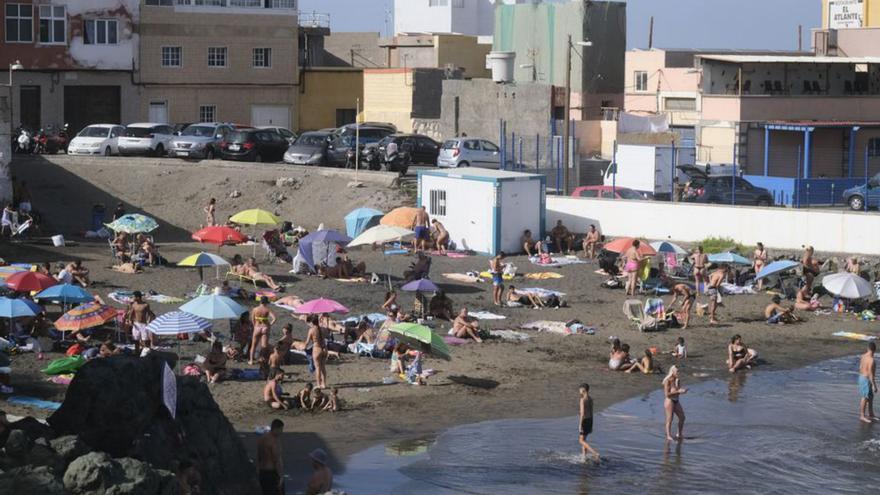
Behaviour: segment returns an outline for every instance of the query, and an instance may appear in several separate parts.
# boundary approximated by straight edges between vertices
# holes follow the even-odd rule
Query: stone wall
[[[0,87],[0,203],[5,203],[12,200],[11,165],[12,151],[11,142],[12,122],[11,124],[10,89],[8,86]]]

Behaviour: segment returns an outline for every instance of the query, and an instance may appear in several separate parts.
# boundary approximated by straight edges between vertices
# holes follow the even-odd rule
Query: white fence
[[[765,208],[617,200],[583,199],[547,196],[547,231],[560,219],[573,232],[583,232],[591,224],[595,224],[605,235],[642,237],[652,240],[674,240],[684,242],[697,242],[708,237],[726,237],[751,246],[762,241],[766,247],[797,250],[806,245],[813,245],[818,251],[880,255],[880,215],[838,210],[800,210],[780,208]]]

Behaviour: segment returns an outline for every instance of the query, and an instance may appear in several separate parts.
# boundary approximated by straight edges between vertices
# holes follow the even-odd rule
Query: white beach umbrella
[[[401,227],[386,225],[378,225],[365,231],[348,243],[347,248],[363,245],[379,244],[401,240],[415,235],[414,231]]]
[[[870,283],[856,274],[848,273],[837,273],[826,275],[822,280],[822,286],[829,292],[840,297],[848,299],[860,299],[870,297],[873,292],[873,288]]]

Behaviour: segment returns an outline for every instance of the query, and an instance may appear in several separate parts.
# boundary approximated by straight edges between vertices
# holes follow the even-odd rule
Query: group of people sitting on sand
[[[366,275],[366,266],[365,262],[354,263],[349,257],[347,253],[343,251],[340,256],[335,257],[335,265],[331,266],[324,262],[317,266],[317,272],[320,277],[326,279],[352,279],[361,278]]]
[[[610,370],[630,373],[637,371],[647,374],[663,373],[660,367],[655,361],[655,352],[651,349],[646,349],[642,358],[635,358],[630,355],[630,348],[629,344],[621,343],[620,339],[616,338],[612,340],[608,365]]]
[[[654,348],[646,349],[643,357],[637,359],[630,356],[630,345],[621,342],[619,338],[613,338],[611,347],[608,365],[610,370],[630,373],[635,372],[640,372],[644,374],[655,374],[662,373],[661,367],[656,363],[655,358],[658,351]],[[758,352],[744,344],[741,336],[737,334],[732,337],[727,347],[726,364],[728,370],[732,373],[742,369],[749,369],[757,363]],[[688,357],[688,350],[683,337],[678,337],[675,346],[668,354],[679,363]]]
[[[564,225],[561,219],[556,224],[551,230],[545,240],[534,239],[531,230],[525,230],[521,238],[522,251],[529,257],[536,257],[548,256],[552,253],[565,254],[573,254],[577,236]],[[586,259],[595,258],[602,248],[604,237],[592,223],[582,237],[580,245]]]
[[[152,238],[142,233],[133,236],[124,232],[117,232],[111,242],[111,243],[117,263],[112,269],[125,273],[138,273],[143,265],[155,266],[167,264],[167,262],[160,254],[157,246]]]
[[[90,271],[82,263],[80,259],[69,263],[59,263],[57,266],[57,271],[53,272],[50,262],[45,262],[37,266],[37,272],[52,277],[62,284],[77,284],[85,288],[90,286],[90,281],[89,277]]]
[[[262,272],[259,267],[254,257],[250,257],[245,261],[240,254],[236,254],[233,258],[230,269],[230,274],[257,282],[265,283],[271,290],[278,292],[284,292],[284,287],[276,282],[271,276]]]
[[[327,392],[315,387],[312,383],[308,383],[299,392],[292,396],[283,391],[282,384],[285,380],[285,371],[278,369],[265,383],[262,393],[263,402],[272,409],[281,410],[299,409],[304,411],[321,412],[338,412],[341,407],[338,388],[334,387]]]

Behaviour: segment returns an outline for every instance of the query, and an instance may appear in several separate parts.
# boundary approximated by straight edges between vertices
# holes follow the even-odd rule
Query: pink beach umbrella
[[[304,303],[295,310],[295,313],[300,314],[312,314],[335,313],[340,313],[344,314],[349,312],[349,309],[334,300],[323,298],[319,298]]]

